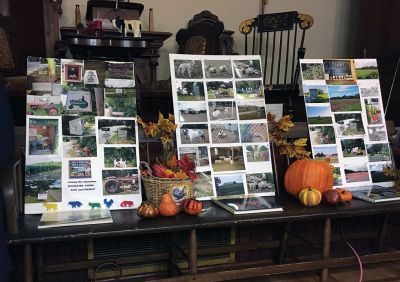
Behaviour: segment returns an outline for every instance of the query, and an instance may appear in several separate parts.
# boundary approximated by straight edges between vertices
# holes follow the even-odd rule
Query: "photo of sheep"
[[[203,78],[203,74],[202,65],[200,60],[174,60],[175,79],[176,78],[194,78],[198,79],[199,78]]]
[[[387,135],[385,127],[383,125],[381,126],[368,126],[367,129],[369,137],[369,141],[387,141]]]
[[[384,143],[380,144],[366,144],[368,157],[369,162],[389,161],[391,160],[391,155],[389,145],[388,143]]]
[[[369,60],[365,59],[359,60],[355,59],[354,62],[355,63],[356,75],[357,79],[379,79],[377,62],[374,58]]]
[[[379,98],[364,98],[365,109],[366,111],[367,121],[369,125],[382,124],[383,120],[382,113],[380,105]]]
[[[317,160],[321,160],[326,161],[330,163],[338,163],[338,156],[337,149],[336,145],[334,146],[313,146],[312,149],[313,154],[313,158]]]
[[[246,174],[246,178],[247,188],[249,194],[258,193],[265,193],[269,192],[273,193],[275,190],[275,186],[274,182],[273,175],[270,171],[266,173],[265,173]]]
[[[209,108],[209,117],[211,121],[220,120],[237,120],[237,116],[236,103],[233,101],[215,101],[211,102],[208,102]]]
[[[204,68],[205,78],[232,78],[233,76],[231,62],[230,60],[204,60]]]
[[[260,60],[233,60],[233,64],[235,73],[235,78],[243,79],[244,78],[261,78],[262,76],[261,69]]]
[[[357,85],[336,85],[334,86],[329,86],[328,88],[331,107],[332,112],[340,112],[361,111],[361,107],[359,90]]]
[[[363,162],[359,162],[352,164],[353,163],[348,164],[344,164],[344,171],[345,175],[346,183],[350,183],[359,182],[369,181],[370,179],[368,171],[367,164]]]
[[[216,192],[218,197],[225,196],[241,195],[245,193],[244,185],[243,180],[243,175],[241,174],[220,174],[218,175],[214,175],[214,180],[216,188]]]
[[[107,168],[132,168],[137,167],[136,147],[104,147],[104,167]]]
[[[376,97],[380,96],[380,91],[379,80],[360,80],[356,83],[358,83],[360,90],[361,96],[364,97]]]
[[[179,114],[179,121],[184,123],[187,122],[206,122],[208,121],[207,116],[207,111],[206,107],[207,107],[205,102],[179,102],[177,103]]]
[[[323,64],[321,63],[301,63],[301,67],[302,79],[305,80],[323,80],[324,78],[324,73]]]
[[[233,85],[232,81],[208,81],[206,83],[208,99],[232,99],[234,98],[234,94]]]
[[[87,136],[91,136],[95,135],[95,116],[93,115],[85,115],[79,116],[75,115],[71,116],[69,115],[62,115],[62,134],[65,135],[74,135]]]
[[[342,114],[334,114],[335,122],[335,126],[338,137],[359,136],[365,135],[365,132],[363,123],[362,118],[360,113],[344,113]]]
[[[335,144],[336,144],[336,140],[333,126],[309,126],[310,136],[310,141],[312,145]]]
[[[266,117],[265,103],[264,100],[238,100],[238,105],[239,119],[244,120],[265,119]]]
[[[186,124],[184,125],[180,125],[179,131],[180,135],[180,140],[182,144],[203,144],[210,143],[209,135],[208,130],[208,124]]]
[[[242,146],[234,146],[232,147],[211,147],[210,150],[212,167],[214,172],[227,171],[240,171],[246,169],[243,155],[243,151]]]
[[[236,123],[219,123],[217,124],[211,124],[211,129],[212,143],[239,143],[238,124]]]
[[[305,102],[306,103],[329,103],[328,89],[326,85],[303,85],[303,91]]]
[[[264,90],[263,85],[261,80],[253,80],[249,81],[236,81],[236,85],[237,97],[239,99],[257,99],[264,98]]]
[[[269,150],[268,143],[267,144],[249,145],[245,146],[246,152],[246,158],[247,162],[261,162],[270,161],[270,154]]]
[[[268,131],[267,124],[265,123],[247,123],[243,124],[240,124],[240,128],[241,142],[244,143],[267,142],[268,142],[269,138],[268,137]]]
[[[189,82],[181,81],[178,85],[175,90],[178,100],[179,101],[204,101],[205,99],[204,86],[203,82]]]
[[[115,119],[98,118],[98,140],[99,144],[136,144],[135,120],[131,119]]]
[[[209,171],[203,171],[205,172],[200,172],[196,173],[197,177],[197,178],[193,184],[192,188],[194,196],[197,198],[210,197],[214,196],[213,186],[211,172]]]
[[[209,158],[208,147],[206,146],[198,146],[194,147],[179,147],[179,158],[182,159],[183,155],[187,155],[194,161],[196,165],[196,169],[199,169],[199,167],[208,167],[209,165]]]
[[[366,150],[364,140],[363,138],[358,138],[356,139],[342,139],[341,142],[341,146],[344,158],[353,157],[361,157],[366,156]]]
[[[385,168],[390,169],[393,167],[391,162],[386,162],[388,163],[375,164],[371,164],[369,165],[371,176],[372,181],[373,183],[386,182],[393,181],[396,179],[392,176],[387,176],[384,174],[384,170]]]
[[[332,119],[330,106],[322,106],[306,105],[306,110],[307,114],[308,124],[312,125],[315,124],[332,124]]]
[[[355,74],[355,69],[354,65],[353,60],[323,60],[324,68],[324,76],[327,84],[338,85],[347,85],[356,83]]]

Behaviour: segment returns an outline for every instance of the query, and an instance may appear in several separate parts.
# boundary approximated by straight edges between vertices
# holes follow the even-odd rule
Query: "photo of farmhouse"
[[[354,60],[356,72],[356,75],[357,79],[377,79],[379,78],[377,62],[376,60],[368,60],[362,59],[364,60]]]
[[[305,102],[306,103],[328,103],[329,101],[328,90],[326,85],[303,85],[303,91]]]
[[[335,146],[314,146],[312,147],[313,155],[314,159],[319,160],[329,161],[329,163],[336,163],[338,162],[338,158],[337,147]]]
[[[355,111],[362,111],[361,107],[359,90],[357,85],[349,85],[351,86],[343,85],[335,85],[333,86],[329,86],[328,88],[331,107],[332,112]]]
[[[357,136],[364,135],[365,133],[364,127],[361,115],[360,113],[345,113],[343,114],[334,114],[335,122],[335,126],[337,134],[339,137],[346,136]]]
[[[312,125],[313,124],[332,124],[332,121],[331,110],[329,106],[317,106],[307,105],[306,108],[307,114],[308,124]]]
[[[242,146],[236,146],[232,147],[212,147],[210,148],[212,167],[214,172],[225,171],[232,171],[245,170],[245,165]]]
[[[344,170],[346,182],[347,183],[370,181],[367,165],[366,163],[356,163],[354,164],[345,164],[344,166]]]
[[[179,102],[177,103],[179,114],[179,121],[182,122],[206,122],[208,121],[207,116],[206,103],[204,102]]]
[[[266,113],[264,100],[240,100],[238,101],[238,105],[239,119],[242,120],[266,119]]]
[[[206,83],[208,99],[230,99],[234,98],[234,94],[233,85],[232,81],[208,81]]]
[[[381,144],[367,144],[367,150],[368,158],[369,162],[388,161],[392,160],[391,159],[391,155],[388,143],[385,143]]]
[[[347,85],[356,83],[355,76],[355,71],[354,64],[352,60],[323,60],[324,68],[324,73],[325,79],[327,84],[340,85]]]
[[[205,60],[204,63],[204,69],[205,77],[208,78],[232,78],[233,76],[231,62],[230,60]]]
[[[205,99],[204,87],[203,82],[189,82],[183,81],[177,85],[175,90],[177,95],[178,101],[204,101]]]
[[[214,175],[214,179],[216,190],[217,196],[219,197],[224,196],[241,195],[245,193],[245,191],[243,181],[243,175],[241,174],[226,174],[224,175]]]
[[[249,194],[256,193],[262,193],[271,192],[271,193],[275,191],[275,186],[274,182],[273,175],[270,171],[266,173],[265,173],[246,174],[246,179],[248,192]]]
[[[319,63],[302,63],[301,65],[301,69],[303,80],[322,80],[324,79],[324,75],[323,64]]]
[[[341,146],[344,158],[351,157],[359,157],[366,156],[366,152],[364,140],[363,138],[358,138],[356,139],[342,139],[341,142]]]

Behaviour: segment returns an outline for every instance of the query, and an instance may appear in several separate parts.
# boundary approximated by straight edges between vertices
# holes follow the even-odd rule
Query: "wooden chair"
[[[265,87],[265,99],[267,103],[285,102],[287,106],[287,113],[294,115],[293,98],[298,96],[298,81],[300,72],[299,63],[299,59],[304,58],[306,49],[304,44],[306,31],[313,25],[314,19],[308,15],[299,13],[295,11],[260,15],[255,18],[248,19],[242,22],[239,27],[239,31],[245,35],[245,54],[258,54],[262,57],[263,75],[263,80]]]

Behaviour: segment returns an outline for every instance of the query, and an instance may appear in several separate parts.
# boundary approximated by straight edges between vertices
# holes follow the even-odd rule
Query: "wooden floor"
[[[364,273],[363,282],[389,282],[400,281],[400,260],[395,262],[364,265]],[[303,272],[303,273],[279,275],[270,276],[251,279],[251,282],[319,282],[319,277],[317,273],[309,272]],[[328,282],[358,282],[360,273],[358,267],[341,267],[343,268],[330,269],[329,272]],[[241,279],[239,280],[230,280],[234,282],[246,282],[250,279]]]

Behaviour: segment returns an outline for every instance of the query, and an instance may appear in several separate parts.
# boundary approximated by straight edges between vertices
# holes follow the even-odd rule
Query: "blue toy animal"
[[[110,199],[108,202],[106,198],[105,197],[103,201],[106,207],[109,208],[111,207],[113,203],[113,199]]]
[[[67,203],[69,204],[67,205],[69,205],[73,208],[80,208],[82,205],[83,204],[79,201],[71,201]]]

